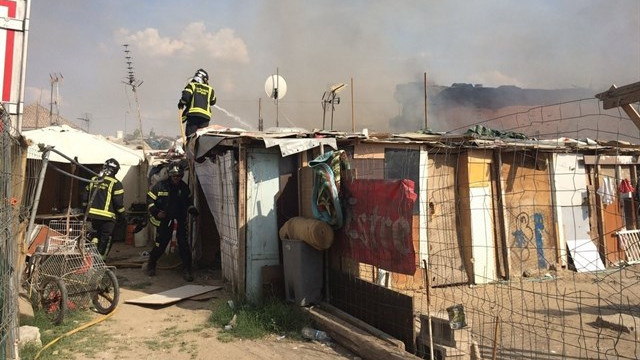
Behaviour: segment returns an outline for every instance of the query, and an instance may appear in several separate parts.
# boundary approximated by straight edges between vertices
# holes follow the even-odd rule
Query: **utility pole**
[[[51,91],[50,92],[50,104],[49,121],[49,125],[59,125],[59,109],[58,105],[59,95],[59,88],[58,84],[64,79],[61,73],[51,73],[50,76]],[[55,122],[53,119],[53,110],[55,104],[56,118]],[[55,88],[55,102],[54,99],[54,86]]]
[[[130,86],[135,99],[138,121],[138,127],[140,134],[140,138],[142,149],[143,155],[146,159],[146,153],[144,147],[143,131],[142,124],[139,101],[137,94],[137,89],[144,81],[136,79],[134,72],[133,61],[128,48],[129,44],[123,44],[128,73],[125,81],[123,81],[126,85]]]

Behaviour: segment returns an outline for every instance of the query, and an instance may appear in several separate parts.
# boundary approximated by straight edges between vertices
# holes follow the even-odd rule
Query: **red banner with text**
[[[413,244],[412,229],[413,209],[417,196],[414,191],[414,182],[408,179],[400,180],[383,180],[358,179],[343,182],[344,195],[345,225],[338,233],[338,245],[345,256],[350,257],[357,261],[373,265],[389,271],[411,275],[415,273],[416,267],[415,252]]]

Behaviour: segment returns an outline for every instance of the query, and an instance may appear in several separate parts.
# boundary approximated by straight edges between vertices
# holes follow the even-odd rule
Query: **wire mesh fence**
[[[24,233],[29,212],[29,201],[23,201],[30,193],[30,185],[34,185],[37,178],[29,178],[24,176],[22,164],[26,157],[26,149],[14,135],[17,131],[12,128],[10,117],[4,108],[0,106],[0,145],[1,149],[0,166],[0,191],[1,195],[0,212],[0,262],[0,358],[15,357],[16,353],[15,345],[17,340],[18,318],[18,292],[20,277],[20,243],[19,239]]]
[[[347,150],[354,179],[343,184],[346,224],[338,236],[343,247],[332,251],[332,267],[344,275],[331,289],[330,300],[405,341],[406,348],[424,358],[450,359],[635,359],[640,357],[640,344],[636,330],[640,319],[640,266],[633,261],[633,244],[625,246],[619,235],[620,230],[640,228],[637,194],[639,149],[628,143],[638,143],[638,131],[626,116],[607,115],[604,127],[601,113],[590,100],[538,108],[519,117],[494,119],[483,124],[524,133],[524,137],[517,139],[499,134],[479,134],[474,140],[442,139],[428,143],[403,139],[361,142]],[[396,203],[399,194],[391,195],[391,188],[361,186],[367,179],[389,184],[411,179],[410,189],[416,196]],[[408,335],[397,328],[407,305],[413,310],[412,333]],[[360,284],[362,280],[407,297],[394,299],[381,292],[365,290]],[[632,192],[621,187],[625,179],[633,186]],[[451,311],[464,314],[462,323]],[[403,216],[401,206],[411,209]]]

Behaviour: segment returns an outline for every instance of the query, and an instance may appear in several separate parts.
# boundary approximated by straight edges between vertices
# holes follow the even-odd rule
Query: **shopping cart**
[[[112,268],[107,266],[98,251],[96,245],[87,241],[85,222],[76,220],[52,220],[49,225],[50,232],[43,244],[37,247],[34,253],[30,256],[25,268],[24,285],[35,309],[41,309],[54,324],[58,324],[62,322],[66,313],[71,310],[88,309],[92,304],[96,311],[102,314],[108,314],[116,308],[119,300],[119,287],[117,279]]]

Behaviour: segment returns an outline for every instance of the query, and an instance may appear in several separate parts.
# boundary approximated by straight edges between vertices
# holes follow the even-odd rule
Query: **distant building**
[[[24,110],[22,120],[22,127],[21,131],[32,130],[47,127],[53,125],[67,125],[75,129],[84,130],[83,128],[61,116],[58,114],[52,114],[50,117],[50,110],[38,104],[34,103],[24,107]]]

